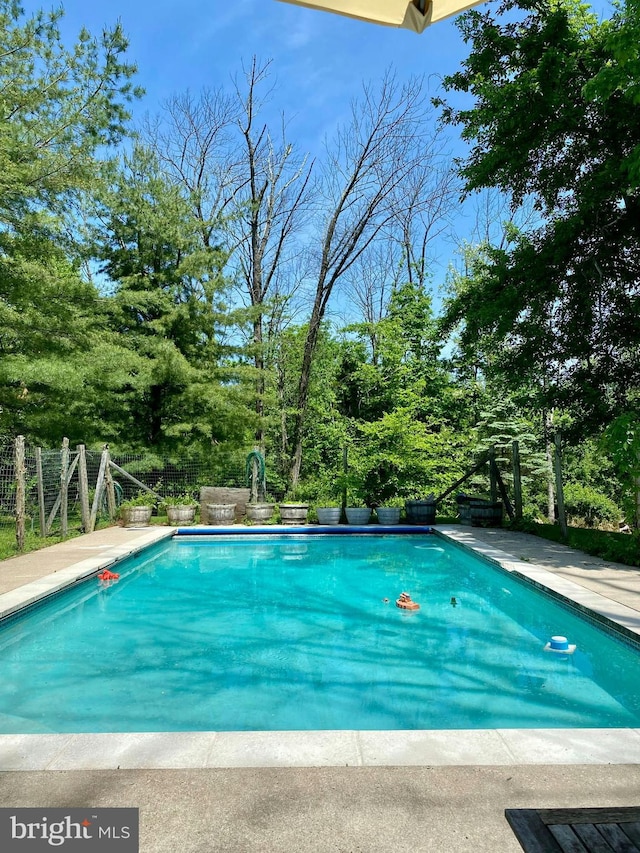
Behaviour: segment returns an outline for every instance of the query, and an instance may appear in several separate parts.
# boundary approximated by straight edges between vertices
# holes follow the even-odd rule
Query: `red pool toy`
[[[106,569],[99,573],[98,576],[99,580],[103,581],[118,580],[120,574],[114,573],[107,569]]]

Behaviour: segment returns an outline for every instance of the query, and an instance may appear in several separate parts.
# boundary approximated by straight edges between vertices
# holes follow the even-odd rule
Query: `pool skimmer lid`
[[[549,642],[544,646],[544,650],[558,653],[566,655],[575,653],[576,648],[576,644],[570,644],[565,636],[553,636]]]

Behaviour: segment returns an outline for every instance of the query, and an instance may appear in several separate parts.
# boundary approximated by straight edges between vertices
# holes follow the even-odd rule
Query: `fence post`
[[[42,449],[38,446],[35,450],[36,465],[37,487],[39,515],[39,528],[41,537],[46,537],[47,533],[46,518],[44,490],[44,484],[42,462]]]
[[[637,531],[640,531],[640,474],[635,478],[636,492],[635,496],[636,502],[636,515],[635,522]],[[640,452],[639,450],[637,459],[638,463],[638,467],[640,470]]]
[[[512,457],[513,473],[514,489],[515,511],[515,519],[518,520],[522,519],[523,512],[522,497],[521,466],[520,462],[519,443],[516,439],[512,444]]]
[[[113,521],[116,515],[116,510],[115,489],[113,479],[110,468],[110,458],[109,445],[105,444],[103,448],[103,452],[106,456],[107,463],[105,469],[105,482],[106,488],[108,513],[110,521]]]
[[[90,521],[89,492],[86,456],[86,448],[84,444],[79,444],[76,449],[78,453],[79,465],[78,486],[79,484],[79,497],[81,509],[82,526],[84,533],[88,532]]]
[[[348,495],[348,449],[346,443],[343,447],[343,486],[341,498],[341,511],[343,518],[346,510]]]
[[[554,465],[556,488],[556,497],[558,508],[558,518],[563,538],[568,539],[568,531],[565,511],[562,474],[561,439],[560,433],[556,430],[554,438],[555,449],[554,458]]]
[[[89,529],[85,532],[93,532],[95,526],[105,480],[105,472],[108,465],[108,451],[103,450],[96,485],[93,503],[90,516]]]
[[[16,436],[14,457],[15,465],[16,495],[16,539],[18,551],[23,552],[25,544],[26,489],[25,446],[25,441],[24,436]]]
[[[60,510],[61,532],[62,537],[65,538],[68,534],[68,484],[67,480],[69,465],[69,439],[64,437],[62,441],[61,458],[60,491]]]
[[[488,451],[489,461],[490,496],[491,503],[495,503],[498,499],[498,487],[496,473],[495,446],[491,446]]]

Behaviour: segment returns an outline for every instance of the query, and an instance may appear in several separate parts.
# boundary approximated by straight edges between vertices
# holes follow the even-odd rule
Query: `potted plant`
[[[375,510],[379,523],[383,525],[394,525],[399,523],[402,508],[404,505],[404,499],[395,497],[387,500],[384,506],[377,506]]]
[[[344,484],[347,497],[347,504],[345,508],[345,512],[347,519],[347,523],[353,525],[364,525],[368,523],[371,517],[371,508],[365,504],[365,496],[362,481],[355,473],[349,472],[344,479]]]
[[[235,521],[236,503],[220,504],[207,503],[205,506],[207,518],[207,523],[211,525],[222,525],[233,524]]]
[[[375,509],[379,524],[398,524],[403,501],[397,497],[398,485],[398,470],[396,464],[388,459],[381,459],[376,466],[369,469],[364,478],[364,490],[366,503]]]
[[[340,523],[342,512],[342,491],[343,485],[341,479],[325,474],[315,487],[315,510],[319,525],[336,525]]]
[[[409,499],[405,501],[405,509],[407,516],[407,521],[411,524],[416,524],[427,525],[435,523],[436,507],[435,495],[431,494],[425,498]]]
[[[181,495],[166,497],[161,505],[166,511],[168,522],[172,526],[185,525],[189,525],[194,522],[197,503],[190,494],[183,494]]]
[[[153,496],[149,492],[140,491],[136,495],[129,499],[122,502],[119,508],[119,515],[125,527],[140,526],[148,526],[150,522],[151,516],[156,502]]]
[[[279,508],[281,523],[287,525],[306,524],[309,507],[309,503],[297,501],[295,491],[285,497],[285,501],[279,504]]]
[[[275,511],[275,503],[263,502],[258,502],[252,503],[250,502],[245,505],[247,521],[263,523],[270,521]]]
[[[317,516],[319,525],[336,525],[340,523],[342,510],[340,505],[337,503],[331,503],[331,501],[322,501],[323,506],[317,506],[315,509]]]

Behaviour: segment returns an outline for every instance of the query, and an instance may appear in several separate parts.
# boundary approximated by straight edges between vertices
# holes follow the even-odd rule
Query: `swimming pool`
[[[640,721],[640,690],[637,650],[503,572],[436,536],[254,536],[182,537],[157,545],[119,566],[120,581],[107,587],[92,579],[7,622],[0,632],[0,728],[2,732],[54,732],[217,731],[350,729],[369,730],[637,726]],[[578,647],[573,655],[559,655],[543,650],[550,636],[564,634]],[[415,613],[398,610],[393,602],[406,589],[422,607]]]

